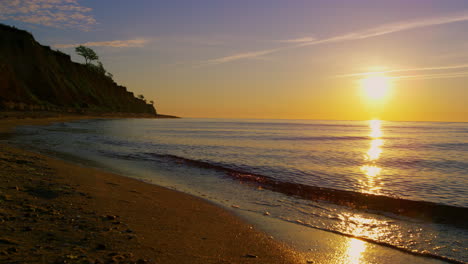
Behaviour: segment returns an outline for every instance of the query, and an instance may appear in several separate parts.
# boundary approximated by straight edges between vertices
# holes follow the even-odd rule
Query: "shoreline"
[[[427,259],[423,256],[419,255],[415,256],[411,254],[382,246],[378,246],[374,244],[336,234],[332,234],[328,231],[318,230],[310,230],[310,228],[300,227],[293,223],[287,230],[282,230],[283,234],[278,236],[280,240],[272,240],[270,236],[265,234],[274,234],[276,239],[278,232],[278,225],[284,225],[284,223],[274,223],[276,220],[265,219],[259,222],[260,219],[246,215],[231,208],[225,208],[210,201],[202,198],[149,183],[147,183],[127,177],[104,172],[99,169],[90,168],[86,165],[74,165],[66,161],[56,159],[56,158],[44,157],[50,160],[47,164],[52,164],[56,162],[68,164],[68,166],[79,167],[84,170],[91,170],[99,171],[100,174],[108,174],[113,175],[114,179],[108,182],[112,182],[121,177],[128,180],[137,181],[141,184],[153,186],[187,196],[202,203],[206,203],[237,219],[236,225],[244,225],[248,227],[248,230],[253,230],[249,223],[253,223],[261,230],[260,235],[268,238],[269,241],[282,249],[277,252],[282,252],[280,256],[276,256],[273,260],[269,260],[264,263],[330,263],[331,258],[335,261],[347,261],[349,253],[345,248],[356,241],[365,244],[368,249],[366,260],[370,263],[377,263],[372,261],[385,256],[386,261],[380,263],[393,263],[394,260],[405,260],[414,263],[441,263],[431,258]],[[63,122],[81,119],[106,118],[102,116],[79,116],[77,117],[69,116],[44,119],[26,119],[21,122],[15,119],[14,121],[0,120],[0,132],[5,132],[5,128],[10,129],[17,125],[43,125],[53,122]],[[249,263],[249,256],[258,256],[258,258],[251,257],[258,263],[263,263],[264,259],[260,259],[260,255],[247,253],[237,260],[234,257],[234,264],[238,261]],[[303,240],[300,242],[313,243],[305,247],[295,240]],[[178,260],[182,263],[198,263],[191,260],[188,262],[184,262],[184,260]],[[310,238],[304,238],[303,232],[309,234]],[[223,234],[218,234],[225,239],[230,239]],[[196,240],[189,243],[190,244],[200,242]],[[213,210],[206,214],[215,214]],[[280,241],[286,241],[289,243],[284,244]],[[123,118],[121,117],[106,117],[109,118]],[[293,248],[285,245],[294,245]],[[285,257],[290,260],[281,260]],[[214,218],[219,218],[218,213]],[[232,259],[225,263],[231,263]],[[416,261],[411,257],[418,258]],[[173,263],[171,261],[162,263]],[[43,156],[39,154],[31,153],[36,155]]]
[[[127,177],[92,168],[84,167],[1,143],[0,162],[1,174],[0,201],[2,205],[0,212],[4,228],[0,231],[0,259],[13,262],[47,262],[68,263],[306,263],[299,253],[280,242],[272,239],[265,233],[258,231],[235,215],[224,209],[194,196]],[[0,120],[0,133],[11,133],[16,125],[44,125],[54,122],[63,122],[81,119],[106,118],[101,116],[63,116],[59,117],[34,119],[29,118]]]

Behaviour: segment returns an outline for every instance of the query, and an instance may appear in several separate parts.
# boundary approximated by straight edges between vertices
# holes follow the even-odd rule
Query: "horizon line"
[[[304,118],[258,118],[252,117],[248,118],[244,117],[199,117],[183,116],[179,116],[178,114],[179,119],[228,119],[235,120],[240,119],[263,120],[298,120],[321,121],[368,121],[377,120],[387,122],[424,122],[447,123],[468,123],[468,119],[467,121],[455,121],[427,120],[389,120],[380,118],[364,119],[326,119]]]

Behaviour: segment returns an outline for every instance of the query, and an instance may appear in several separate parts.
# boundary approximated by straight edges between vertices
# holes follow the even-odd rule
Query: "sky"
[[[82,58],[75,54],[74,47],[81,44],[94,49],[107,70],[113,74],[115,80],[137,94],[142,94],[149,100],[153,100],[159,113],[190,117],[360,120],[376,119],[402,121],[435,121],[468,122],[468,1],[395,0],[389,1],[364,0],[360,1],[244,0],[228,1],[218,0],[181,1],[132,0],[1,0],[0,5],[0,22],[30,31],[40,43],[72,55],[73,61],[84,62]],[[367,88],[382,92],[381,96],[371,96]]]

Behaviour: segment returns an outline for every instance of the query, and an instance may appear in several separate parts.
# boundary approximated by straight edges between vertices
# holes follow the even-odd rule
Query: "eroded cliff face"
[[[41,45],[35,41],[31,33],[0,24],[0,110],[25,110],[34,111],[38,110],[59,111],[82,113],[132,113],[156,115],[156,111],[153,106],[137,98],[124,87],[117,84],[111,79],[102,74],[95,71],[86,66],[71,61],[70,56]]]

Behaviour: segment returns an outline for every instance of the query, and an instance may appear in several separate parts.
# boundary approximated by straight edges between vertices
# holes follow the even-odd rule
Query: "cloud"
[[[425,79],[433,79],[452,78],[459,78],[466,77],[468,76],[468,72],[454,72],[452,73],[430,74],[422,75],[412,75],[398,76],[391,77],[389,78],[397,80],[404,79],[420,80]]]
[[[468,68],[468,64],[460,64],[456,65],[451,65],[439,66],[425,67],[405,68],[380,71],[363,72],[347,74],[339,75],[334,77],[340,78],[357,77],[375,74],[389,74],[390,72],[389,78],[396,80],[405,79],[415,80],[428,79],[454,78],[464,77],[468,76],[468,72],[454,72],[432,73],[423,74],[401,75],[391,75],[391,73],[401,73],[420,72],[443,71],[461,69]]]
[[[365,30],[347,33],[345,34],[329,38],[306,43],[302,46],[312,45],[326,43],[339,42],[351,40],[357,40],[369,38],[413,29],[431,26],[440,25],[464,21],[468,21],[468,13],[463,13],[450,16],[447,16],[431,18],[402,22],[387,24],[379,26]]]
[[[78,0],[0,0],[0,20],[10,20],[58,28],[75,28],[83,30],[90,30],[93,25],[97,24],[97,23],[93,16],[89,14],[93,9],[79,5]]]
[[[317,39],[313,38],[314,37],[301,37],[303,38],[299,38],[284,40],[279,40],[276,42],[287,43],[298,43],[311,42]]]
[[[290,49],[322,44],[343,42],[348,41],[365,39],[384,35],[414,29],[457,22],[468,21],[468,12],[436,17],[400,22],[382,25],[368,29],[351,32],[336,36],[304,42],[294,45],[273,49],[247,52],[239,53],[206,61],[205,64],[217,64],[235,61],[237,60],[253,58]]]
[[[431,71],[444,70],[448,70],[459,69],[468,68],[468,64],[458,64],[456,65],[437,66],[429,67],[409,68],[396,69],[380,71],[364,72],[355,73],[339,75],[335,77],[347,77],[362,76],[372,74],[378,74],[391,73],[402,72],[423,71]]]
[[[149,40],[144,38],[135,38],[137,39],[123,40],[104,41],[98,42],[90,42],[74,44],[59,44],[53,45],[53,47],[60,48],[66,48],[75,47],[81,45],[91,47],[114,47],[118,48],[127,47],[142,47],[149,42]]]
[[[208,60],[200,64],[205,65],[211,65],[225,63],[242,59],[251,58],[256,58],[276,52],[280,50],[281,49],[269,49],[271,50],[266,50],[255,52],[251,52],[239,53],[234,55],[222,57],[216,59]]]

